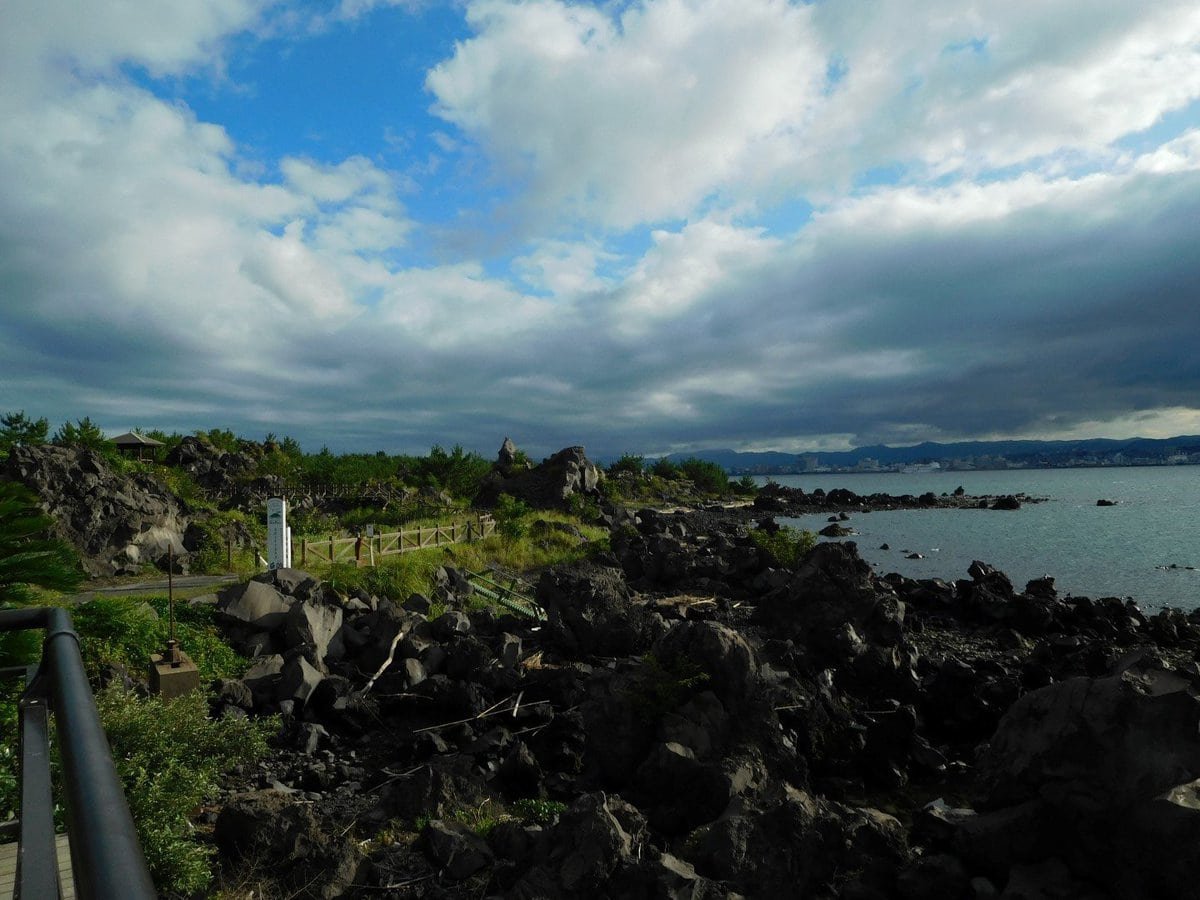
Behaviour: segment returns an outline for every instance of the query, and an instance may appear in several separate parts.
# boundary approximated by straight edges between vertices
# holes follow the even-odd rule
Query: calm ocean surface
[[[1132,597],[1148,612],[1166,605],[1190,610],[1200,606],[1200,571],[1187,571],[1184,566],[1200,567],[1200,466],[1157,467],[881,474],[774,476],[779,483],[808,490],[844,487],[862,495],[878,492],[893,494],[950,493],[960,484],[969,495],[1026,494],[1049,499],[1014,511],[966,510],[909,510],[852,514],[848,525],[859,534],[843,539],[856,541],[861,555],[881,574],[894,571],[912,577],[964,578],[972,559],[986,561],[1007,574],[1019,591],[1030,578],[1053,575],[1059,594]],[[825,526],[827,515],[778,520],[815,531]],[[1099,498],[1115,500],[1118,506],[1096,507]],[[922,553],[924,560],[905,559],[908,552]],[[886,542],[891,550],[877,549]]]

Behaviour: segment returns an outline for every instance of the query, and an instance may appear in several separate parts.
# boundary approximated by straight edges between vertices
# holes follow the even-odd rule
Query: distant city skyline
[[[251,438],[289,434],[308,449],[426,452],[433,443],[493,453],[506,434],[537,458],[580,442],[596,457],[725,447],[790,451],[987,438],[1163,437],[1200,432],[1200,9],[1192,0],[1134,3],[799,3],[782,0],[459,0],[301,0],[136,0],[121,5],[9,0],[0,14],[0,412],[21,409],[57,424],[87,416],[107,431],[227,428]]]

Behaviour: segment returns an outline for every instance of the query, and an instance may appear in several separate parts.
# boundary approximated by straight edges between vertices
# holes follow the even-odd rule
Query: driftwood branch
[[[514,714],[520,702],[523,692],[516,697],[516,701],[511,709],[505,706],[514,698],[508,697],[475,715],[456,720],[413,730],[414,734],[438,730],[456,725],[465,724],[510,712]],[[549,704],[549,701],[534,701],[524,705],[531,706]]]
[[[406,633],[402,630],[397,633],[393,640],[390,647],[388,656],[368,682],[361,693],[365,694],[369,692],[378,678],[388,669],[394,660],[395,655],[398,644],[403,638]]]

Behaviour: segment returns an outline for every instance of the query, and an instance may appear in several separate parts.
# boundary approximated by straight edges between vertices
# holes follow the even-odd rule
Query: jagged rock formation
[[[599,485],[604,476],[600,469],[587,458],[583,447],[566,447],[533,468],[526,468],[519,463],[517,448],[506,438],[491,472],[486,477],[474,501],[476,507],[493,508],[501,494],[507,494],[535,508],[546,509],[563,509],[569,498],[575,495],[600,499]]]
[[[183,438],[164,460],[165,464],[186,471],[201,488],[212,493],[224,507],[258,511],[267,498],[281,495],[285,488],[284,480],[278,476],[251,477],[263,452],[263,446],[250,441],[242,441],[238,451],[225,451],[199,436],[191,435]],[[292,497],[293,508],[308,505],[302,498]]]
[[[165,568],[169,550],[184,565],[189,545],[190,511],[161,483],[143,472],[127,476],[113,471],[101,455],[89,449],[48,446],[15,446],[3,467],[0,477],[23,483],[38,495],[46,512],[55,518],[56,535],[74,545],[81,554],[85,570],[93,577],[135,574],[147,563]]]
[[[361,592],[343,595],[299,571],[279,571],[223,593],[219,603],[233,637],[257,661],[244,679],[219,685],[218,713],[282,713],[287,747],[237,791],[217,823],[217,845],[231,862],[250,849],[272,847],[306,872],[305,896],[375,896],[403,888],[428,897],[848,897],[878,900],[1050,897],[1132,900],[1189,896],[1200,865],[1200,666],[1200,613],[1143,615],[1131,602],[1058,597],[1051,579],[1037,579],[1019,593],[1002,573],[979,561],[956,582],[875,576],[850,543],[819,545],[793,569],[776,568],[739,523],[643,510],[613,530],[613,554],[544,573],[537,592],[550,617],[541,627],[466,603],[471,586],[451,569],[441,574],[436,595],[395,604]],[[387,841],[371,837],[417,822],[421,836]]]

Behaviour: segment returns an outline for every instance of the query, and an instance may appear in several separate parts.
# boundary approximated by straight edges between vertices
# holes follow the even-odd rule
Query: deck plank
[[[15,876],[18,844],[14,842],[0,845],[0,900],[12,900],[15,889]],[[56,852],[63,900],[71,900],[75,897],[71,867],[68,839],[64,833],[56,836]]]

